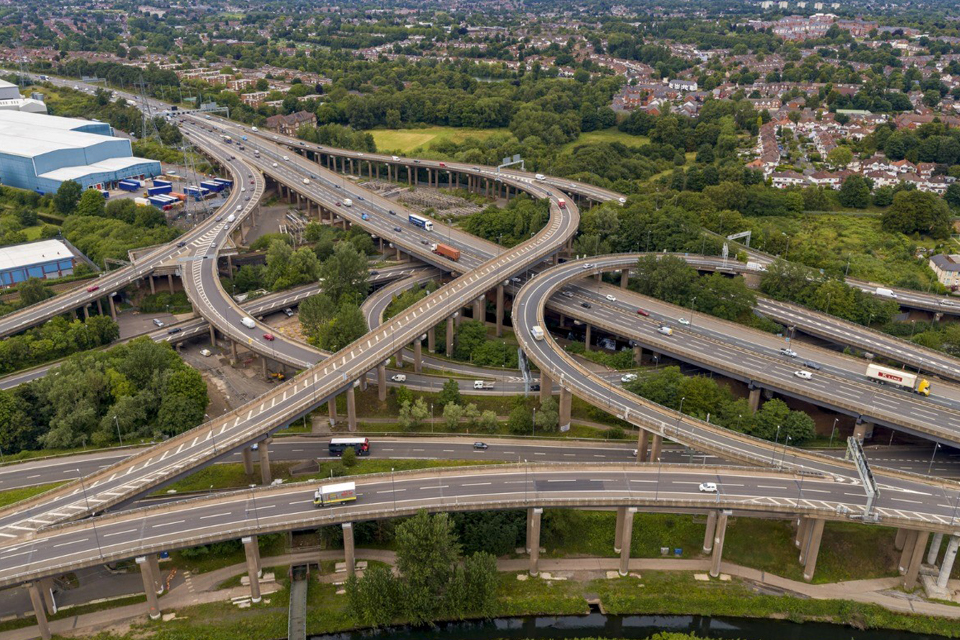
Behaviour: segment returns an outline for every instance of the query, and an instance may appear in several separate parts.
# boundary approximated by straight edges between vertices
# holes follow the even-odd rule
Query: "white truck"
[[[897,298],[897,294],[892,290],[888,288],[881,288],[879,287],[875,289],[876,295],[883,297],[895,299]]]
[[[883,384],[891,384],[914,392],[926,396],[930,395],[931,389],[929,381],[915,374],[897,369],[882,366],[874,364],[869,364],[865,374],[870,380]]]
[[[243,317],[241,320],[241,324],[247,328],[252,329],[256,328],[256,323],[252,318],[248,317]]]
[[[534,339],[539,341],[544,339],[544,333],[543,329],[539,326],[533,326],[531,329],[531,333]]]
[[[496,383],[488,381],[476,380],[474,383],[474,389],[480,390],[487,389],[493,389]]]
[[[351,199],[347,198],[343,200],[343,206],[346,207],[352,207],[353,203]]]
[[[322,507],[356,501],[357,497],[356,492],[356,486],[354,482],[344,482],[335,484],[320,486],[314,494],[314,503],[315,507]]]
[[[748,261],[746,264],[746,269],[754,271],[766,271],[766,267],[762,263],[754,261]]]

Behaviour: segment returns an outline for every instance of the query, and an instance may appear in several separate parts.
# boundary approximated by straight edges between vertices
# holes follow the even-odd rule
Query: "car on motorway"
[[[393,231],[397,233],[402,233],[402,229],[398,226],[393,228]]]
[[[819,371],[821,369],[821,365],[814,361],[807,360],[802,363],[807,368]]]
[[[565,297],[570,298],[574,298],[574,293],[570,290],[564,290],[560,293]]]
[[[274,162],[273,164],[272,162],[272,167],[276,168],[278,167],[278,163]]]
[[[423,245],[431,245],[432,243],[425,239],[423,239],[419,242]]]
[[[167,334],[176,334],[182,331],[182,329],[178,327],[172,327],[168,330]]]
[[[622,383],[626,383],[633,382],[637,380],[637,374],[629,373],[622,375],[620,379]]]
[[[288,307],[288,308],[283,309],[283,313],[288,317],[293,317],[294,313],[293,309]]]
[[[388,210],[389,215],[396,215],[395,211],[393,210]]]
[[[672,328],[667,326],[662,325],[658,327],[658,332],[665,335],[669,336],[673,336],[673,332]]]
[[[182,248],[186,246],[186,242],[182,241],[179,241],[176,246],[179,248]]]
[[[637,314],[644,317],[649,317],[650,313],[643,309],[637,309]]]
[[[710,482],[704,482],[699,485],[699,491],[705,493],[718,493],[718,488],[716,483]]]
[[[342,205],[340,201],[337,201],[336,204],[336,206],[341,207],[339,206],[343,206]]]
[[[218,222],[222,221],[222,216],[217,216],[215,219],[216,222]]]
[[[401,382],[399,383],[406,382],[407,378],[405,374],[396,374],[391,377],[392,382]]]
[[[540,391],[541,387],[541,385],[536,383],[534,383],[530,385],[530,390],[533,391]]]
[[[87,292],[94,292],[100,289],[99,285],[93,285],[87,288]]]
[[[473,444],[473,449],[476,450],[486,450],[488,449],[488,445],[486,443],[478,441]]]
[[[608,301],[612,302],[616,302],[616,297],[611,294],[607,294],[605,297]]]
[[[159,328],[163,328],[164,324],[160,319],[155,318],[154,320],[153,318],[153,324]]]
[[[687,319],[682,317],[678,319],[678,323],[682,325],[689,326],[691,321]]]
[[[797,352],[787,347],[783,347],[785,348],[780,348],[779,353],[788,357],[792,358],[796,358],[799,354]]]
[[[589,302],[583,301],[585,302],[581,302],[581,307],[586,309],[590,309],[593,307],[592,306]]]
[[[590,269],[594,267],[596,265],[593,263],[584,263],[583,267],[582,268],[586,270],[586,269]]]
[[[271,342],[275,340],[275,336],[272,334],[267,333],[263,335],[264,340],[271,341]]]
[[[794,370],[794,376],[804,380],[811,380],[813,376],[811,372],[803,370]]]
[[[364,201],[364,198],[361,196],[357,196],[357,199],[360,201]]]

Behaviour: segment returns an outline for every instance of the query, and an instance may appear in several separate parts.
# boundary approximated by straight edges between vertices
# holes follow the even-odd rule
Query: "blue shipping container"
[[[167,194],[172,192],[172,185],[163,185],[151,187],[147,189],[148,196],[154,196],[163,194]]]
[[[133,191],[137,191],[141,188],[139,182],[127,181],[119,181],[118,186],[121,190],[133,192]]]
[[[223,184],[211,181],[205,181],[200,183],[200,186],[214,192],[220,192],[225,188]]]
[[[233,183],[233,181],[228,179],[222,178],[216,178],[213,182],[219,183],[225,186],[226,187],[232,187]]]
[[[158,178],[154,178],[152,181],[154,185],[155,186],[159,186],[172,185],[172,182]]]

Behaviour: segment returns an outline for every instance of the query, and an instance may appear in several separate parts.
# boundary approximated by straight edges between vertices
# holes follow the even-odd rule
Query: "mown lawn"
[[[633,147],[639,147],[645,144],[649,143],[649,138],[645,136],[632,135],[618,130],[615,126],[605,129],[591,132],[581,133],[576,140],[566,144],[560,149],[563,151],[568,151],[579,145],[606,142],[610,143],[617,142]]]
[[[374,137],[378,150],[382,152],[395,152],[405,154],[434,142],[445,141],[461,142],[468,138],[484,139],[498,133],[508,133],[507,129],[480,129],[434,126],[420,129],[376,129],[367,131]]]

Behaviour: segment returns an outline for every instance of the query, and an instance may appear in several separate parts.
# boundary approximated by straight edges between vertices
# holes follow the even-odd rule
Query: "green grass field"
[[[581,134],[575,141],[568,143],[561,148],[562,151],[567,151],[579,145],[594,143],[609,142],[607,143],[618,142],[627,146],[636,147],[649,143],[649,139],[645,136],[639,136],[633,135],[619,131],[616,127],[612,127],[605,129]]]
[[[406,154],[418,148],[426,146],[434,142],[445,141],[461,142],[470,137],[484,139],[498,133],[508,133],[508,129],[480,129],[434,126],[420,129],[378,129],[368,131],[374,138],[378,149],[382,152],[394,152]]]

